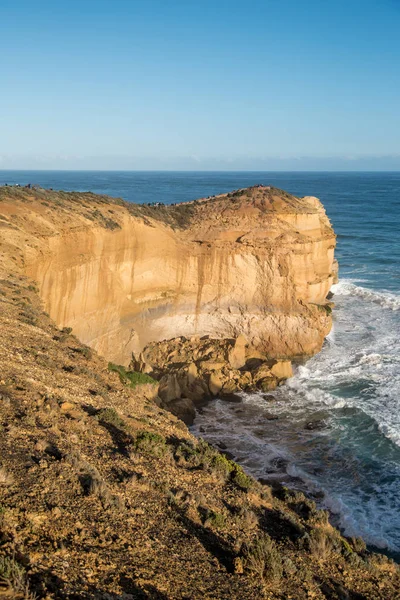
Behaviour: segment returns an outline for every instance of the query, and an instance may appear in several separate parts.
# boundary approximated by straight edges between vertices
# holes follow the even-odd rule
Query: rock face
[[[142,207],[91,194],[73,194],[26,190],[2,190],[0,209],[3,239],[27,275],[37,280],[45,309],[59,326],[71,327],[80,340],[115,362],[127,365],[133,352],[138,353],[150,342],[174,338],[178,336],[209,335],[215,338],[232,338],[243,334],[252,346],[272,359],[308,356],[318,352],[331,326],[331,310],[326,298],[336,274],[334,256],[335,236],[321,203],[314,197],[297,198],[276,188],[259,186],[212,198],[170,207]],[[241,351],[236,349],[235,364],[240,364]]]
[[[195,337],[190,338],[180,337],[165,341],[152,343],[145,347],[138,357],[134,356],[130,366],[132,370],[150,374],[154,378],[159,381],[158,395],[161,401],[161,406],[169,410],[188,424],[193,422],[196,407],[217,396],[224,398],[241,391],[261,390],[266,391],[272,390],[282,381],[292,375],[291,363],[287,360],[268,360],[268,357],[251,347],[243,336],[233,339],[214,339],[204,336],[203,338]]]

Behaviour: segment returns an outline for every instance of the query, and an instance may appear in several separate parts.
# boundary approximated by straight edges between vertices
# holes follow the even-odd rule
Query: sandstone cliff
[[[207,334],[216,337],[234,337],[243,333],[251,344],[271,358],[289,358],[312,355],[318,351],[331,326],[330,307],[325,300],[335,276],[334,246],[335,236],[320,201],[312,197],[298,198],[271,187],[255,187],[187,204],[169,207],[142,207],[91,194],[73,194],[2,188],[0,195],[0,220],[3,241],[25,273],[37,281],[46,310],[59,326],[71,326],[79,339],[115,362],[127,364],[132,352],[138,353],[149,342],[176,337]]]

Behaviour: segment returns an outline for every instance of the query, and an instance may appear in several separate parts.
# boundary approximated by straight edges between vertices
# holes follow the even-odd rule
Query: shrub
[[[2,556],[0,559],[0,583],[1,587],[5,586],[8,588],[6,592],[7,596],[16,598],[17,597],[22,599],[20,600],[35,600],[37,596],[29,591],[29,589],[25,569],[13,558]]]
[[[210,511],[207,511],[206,518],[204,523],[206,527],[224,528],[226,525],[226,521],[225,516],[221,513],[212,510],[208,510]]]
[[[201,463],[202,458],[201,453],[198,448],[192,443],[188,441],[180,443],[176,449],[174,455],[175,460],[180,464],[189,467],[198,467]]]
[[[137,434],[135,442],[136,449],[142,452],[150,454],[154,456],[159,457],[163,456],[168,450],[165,439],[162,435],[155,433],[147,431],[142,431]]]
[[[273,542],[268,534],[264,533],[250,544],[245,546],[242,550],[243,558],[243,563],[244,569],[260,578],[262,582],[269,581],[278,581],[282,576],[283,569],[282,564],[282,560],[274,542]]]
[[[331,535],[326,531],[320,528],[316,528],[311,531],[309,535],[308,543],[310,552],[314,555],[322,560],[326,560],[334,549],[334,541]]]
[[[92,352],[90,348],[85,346],[82,347],[72,348],[73,352],[83,355],[86,359],[90,360],[92,356]]]
[[[149,384],[155,384],[157,383],[153,378],[146,374],[134,371],[127,371],[124,366],[115,364],[110,362],[108,366],[109,371],[118,373],[121,383],[122,383],[130,387],[134,388],[138,385]]]
[[[232,477],[232,481],[241,489],[245,491],[249,490],[253,484],[253,479],[245,473],[241,467],[234,462],[234,471]]]
[[[121,429],[125,429],[126,424],[115,409],[109,407],[101,409],[98,413],[97,417],[100,423],[105,424],[111,425],[117,428]]]
[[[217,453],[212,457],[211,464],[211,469],[221,475],[226,479],[227,479],[234,470],[235,466],[226,456],[222,454]]]

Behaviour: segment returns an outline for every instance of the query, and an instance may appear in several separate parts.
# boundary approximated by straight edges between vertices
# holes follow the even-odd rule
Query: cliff
[[[130,231],[148,231],[155,245],[159,239],[180,240],[190,237],[181,214],[192,218],[198,208],[171,209],[133,208],[94,196],[0,188],[0,529],[0,597],[21,600],[180,600],[227,599],[240,600],[324,599],[381,600],[400,597],[399,567],[385,557],[371,553],[359,539],[346,539],[329,523],[328,515],[302,494],[253,480],[233,461],[192,436],[182,422],[158,407],[153,382],[145,375],[127,372],[121,367],[108,367],[107,362],[73,335],[69,328],[60,329],[43,310],[36,283],[24,273],[41,274],[41,294],[52,311],[68,314],[84,327],[84,318],[100,301],[94,292],[107,290],[110,301],[119,297],[113,286],[122,277],[125,252],[122,240],[131,240],[124,224],[129,223]],[[228,351],[232,366],[242,363],[244,348],[221,341],[221,351]],[[113,307],[103,305],[97,324],[106,329],[105,315],[112,315]],[[146,257],[135,251],[143,275]],[[73,291],[74,311],[68,306],[68,292]],[[195,350],[182,344],[183,350],[192,358]],[[202,246],[189,238],[188,248]]]
[[[176,206],[138,206],[88,193],[84,194],[2,188],[0,195],[2,238],[22,270],[37,282],[46,310],[58,325],[71,327],[80,340],[114,362],[128,364],[132,352],[138,353],[148,343],[178,336],[207,335],[223,338],[244,334],[251,344],[271,358],[290,358],[308,356],[318,352],[331,326],[330,307],[325,300],[335,276],[334,246],[335,236],[320,201],[313,197],[297,198],[272,187],[256,187]]]

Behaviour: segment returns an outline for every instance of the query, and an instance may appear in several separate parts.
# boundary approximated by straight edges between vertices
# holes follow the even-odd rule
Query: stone
[[[246,347],[248,343],[246,339],[243,335],[239,335],[236,339],[235,343],[233,347],[230,351],[228,357],[229,362],[232,368],[236,369],[240,369],[245,365],[246,361]]]
[[[268,364],[265,363],[257,367],[255,371],[253,371],[252,376],[254,383],[258,384],[258,382],[266,378],[269,378],[273,376],[269,367]]]
[[[257,381],[257,385],[263,392],[274,390],[277,386],[277,380],[275,377],[271,376],[270,377],[266,377]]]
[[[159,389],[158,394],[162,401],[168,404],[173,400],[179,399],[181,396],[181,391],[176,374],[168,374],[163,377],[160,381]]]
[[[212,395],[217,396],[220,392],[224,384],[222,374],[219,372],[212,372],[210,376],[208,384],[209,388],[210,391]]]
[[[195,407],[191,399],[185,398],[181,398],[176,400],[169,405],[169,411],[176,416],[184,422],[187,426],[191,426],[194,421],[196,412]]]
[[[220,392],[221,396],[227,396],[235,393],[236,392],[240,391],[240,387],[239,387],[238,383],[233,380],[228,380],[223,386],[223,387]]]
[[[262,398],[268,402],[274,402],[276,399],[273,395],[269,394],[263,394]]]
[[[188,368],[187,371],[187,377],[188,383],[189,385],[193,383],[197,379],[198,375],[198,370],[195,363],[191,363]]]
[[[287,360],[279,360],[272,365],[270,369],[273,374],[279,379],[287,379],[293,376],[293,373],[291,361]]]
[[[65,414],[69,414],[68,413],[76,408],[74,404],[70,402],[63,402],[60,407],[61,413]]]
[[[218,371],[225,367],[227,362],[221,361],[207,360],[209,361],[202,361],[199,366],[202,370],[207,371]]]
[[[239,575],[244,573],[244,569],[242,559],[239,557],[235,557],[234,560],[234,573]]]

